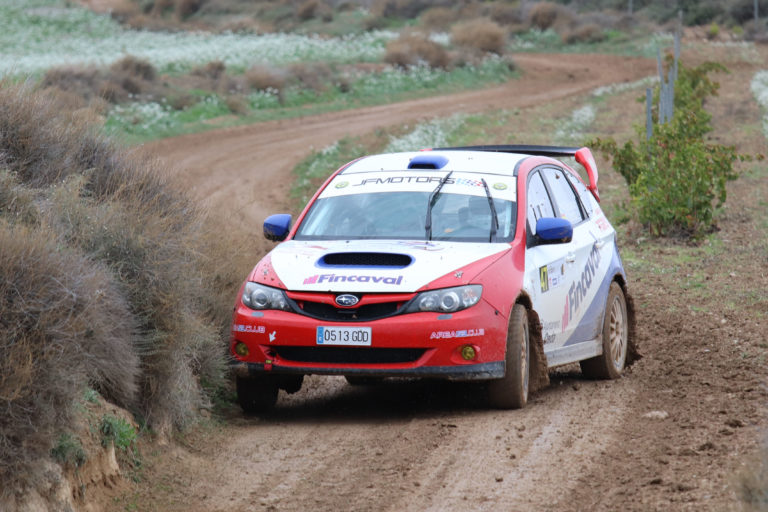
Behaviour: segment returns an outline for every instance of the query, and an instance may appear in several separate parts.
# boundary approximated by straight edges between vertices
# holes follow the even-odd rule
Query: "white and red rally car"
[[[275,404],[279,389],[295,393],[307,374],[343,375],[352,384],[393,376],[442,378],[457,380],[485,380],[490,405],[505,408],[524,407],[535,371],[578,361],[586,377],[618,378],[633,355],[631,303],[627,294],[627,281],[615,240],[615,232],[599,206],[596,166],[589,149],[536,146],[476,146],[367,156],[351,162],[334,173],[317,192],[291,228],[291,215],[275,214],[264,222],[265,237],[282,242],[258,263],[242,287],[234,311],[230,347],[240,406],[247,412],[263,411]],[[573,169],[554,157],[572,156],[586,169],[587,185]]]

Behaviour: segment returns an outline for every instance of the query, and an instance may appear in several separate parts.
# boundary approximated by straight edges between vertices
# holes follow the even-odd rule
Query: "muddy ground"
[[[552,385],[535,395],[527,408],[514,411],[489,410],[478,400],[475,386],[426,381],[395,381],[372,387],[351,387],[342,378],[308,377],[301,392],[281,398],[275,411],[261,418],[242,417],[237,407],[166,445],[145,449],[141,481],[112,493],[110,505],[114,510],[214,511],[307,510],[415,511],[432,510],[610,511],[619,510],[740,510],[740,485],[758,465],[752,461],[768,424],[765,356],[768,351],[768,224],[765,216],[768,197],[767,165],[751,164],[729,190],[728,208],[720,215],[720,232],[698,246],[646,239],[641,231],[623,229],[622,248],[638,313],[638,336],[643,357],[620,380],[607,382],[583,380],[576,364],[551,373]],[[522,55],[516,58],[524,73],[519,80],[488,90],[237,128],[165,140],[150,146],[196,195],[254,233],[253,261],[269,246],[257,238],[265,214],[289,210],[290,170],[314,148],[321,148],[342,137],[452,113],[519,108],[522,116],[554,101],[576,101],[600,85],[632,81],[655,73],[655,62],[600,55]],[[757,109],[748,87],[755,70],[768,67],[768,50],[759,47],[755,57],[733,58],[731,75],[722,77],[722,95],[711,104],[718,126],[717,137],[746,151],[766,151]],[[618,115],[601,130],[626,131],[627,115]],[[622,180],[606,170],[607,190],[618,190]],[[701,51],[694,58],[715,53],[728,60],[730,48]],[[638,94],[613,99],[619,112]]]

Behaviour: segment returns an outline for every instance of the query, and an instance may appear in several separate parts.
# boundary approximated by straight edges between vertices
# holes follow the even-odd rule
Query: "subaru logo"
[[[357,304],[359,300],[355,295],[347,294],[343,294],[336,297],[335,301],[339,306],[344,307],[351,307]]]

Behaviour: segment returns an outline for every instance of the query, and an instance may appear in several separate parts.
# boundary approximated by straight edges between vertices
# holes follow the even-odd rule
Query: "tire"
[[[384,380],[383,377],[357,376],[345,376],[346,381],[353,386],[367,386],[380,384]]]
[[[278,392],[278,385],[274,380],[266,376],[248,378],[236,377],[236,386],[238,402],[245,414],[254,414],[268,411],[274,406],[277,400]]]
[[[518,409],[523,407],[527,404],[530,375],[530,339],[527,309],[521,304],[515,304],[510,315],[506,344],[506,350],[505,363],[506,369],[504,378],[491,381],[488,385],[488,398],[491,405],[501,409]]]
[[[603,354],[580,362],[582,373],[586,378],[597,379],[616,379],[621,377],[626,363],[628,347],[628,318],[626,300],[622,289],[617,282],[612,282],[610,288],[605,310],[602,332],[602,344]]]

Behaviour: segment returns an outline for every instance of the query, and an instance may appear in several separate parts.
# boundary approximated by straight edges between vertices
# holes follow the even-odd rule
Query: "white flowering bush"
[[[558,126],[555,132],[554,138],[557,144],[580,144],[584,136],[585,131],[591,126],[595,119],[595,108],[589,104],[573,111],[569,119],[562,121],[558,121]]]
[[[763,131],[766,137],[768,137],[768,70],[763,70],[756,73],[751,82],[751,90],[757,102],[761,106],[765,113],[763,117]]]
[[[384,152],[389,152],[412,151],[427,148],[449,146],[451,138],[461,129],[467,117],[465,114],[456,114],[450,117],[434,119],[428,122],[417,125],[413,130],[405,135],[391,139]]]
[[[256,63],[281,64],[312,61],[343,62],[375,61],[381,58],[387,41],[398,36],[395,32],[379,31],[333,38],[292,34],[273,34],[255,35],[228,33],[186,32],[166,33],[124,29],[108,16],[94,13],[84,8],[72,6],[65,0],[0,0],[0,75],[39,73],[53,67],[69,65],[108,65],[129,54],[149,61],[162,72],[183,72],[213,60],[220,60],[233,69],[244,69]]]

